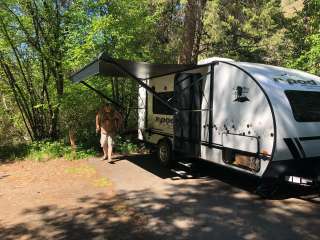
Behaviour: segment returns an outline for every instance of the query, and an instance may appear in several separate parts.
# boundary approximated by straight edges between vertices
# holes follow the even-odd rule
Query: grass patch
[[[27,159],[39,161],[46,161],[52,159],[60,158],[64,158],[68,160],[72,160],[88,158],[96,155],[96,151],[94,149],[90,149],[84,148],[80,146],[75,150],[70,147],[62,142],[57,141],[55,142],[44,141],[42,142],[33,142],[29,144],[24,144],[9,146],[0,146],[0,162],[6,162]]]
[[[61,142],[35,142],[31,144],[30,145],[29,154],[25,158],[40,161],[53,159],[60,158],[64,158],[68,160],[84,159],[85,158],[91,157],[96,155],[96,152],[92,149],[85,149],[80,146],[75,150]]]
[[[115,139],[115,147],[114,145],[115,152],[121,153],[122,154],[126,154],[141,153],[147,151],[146,148],[143,143],[138,142],[129,138],[125,138],[120,136],[117,136]]]
[[[0,163],[12,162],[13,161],[28,159],[38,161],[46,161],[51,159],[62,158],[68,160],[72,160],[83,159],[96,156],[98,151],[101,151],[96,144],[92,144],[92,146],[78,144],[76,151],[62,141],[39,141],[26,144],[13,145],[9,146],[0,146]],[[147,149],[143,143],[137,142],[136,137],[132,138],[118,136],[115,138],[114,151],[121,154],[146,153]]]
[[[98,187],[102,188],[111,186],[112,184],[110,180],[104,177],[97,179],[93,181],[93,185],[96,187]]]
[[[90,177],[96,174],[96,171],[94,167],[88,166],[81,166],[79,167],[71,167],[65,170],[66,173],[82,176],[85,176]]]

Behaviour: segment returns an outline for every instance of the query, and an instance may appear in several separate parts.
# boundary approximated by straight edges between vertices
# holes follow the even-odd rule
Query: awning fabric
[[[142,62],[136,62],[125,60],[112,58],[105,53],[103,53],[98,56],[98,58],[80,70],[71,75],[71,80],[76,83],[77,82],[81,82],[92,76],[98,75],[107,76],[122,77],[129,76],[135,79],[143,80],[157,77],[167,75],[173,73],[185,71],[199,67],[200,66],[195,65],[169,64],[153,64]]]

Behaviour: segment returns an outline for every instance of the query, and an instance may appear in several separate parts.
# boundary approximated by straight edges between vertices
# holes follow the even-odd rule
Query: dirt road
[[[101,161],[97,159],[90,159],[80,164],[85,164],[83,168],[95,169],[95,174],[86,178],[76,175],[71,178],[66,174],[78,173],[79,166],[75,166],[56,179],[65,178],[59,185],[68,192],[66,202],[63,194],[54,195],[57,191],[42,190],[48,195],[40,201],[31,201],[37,194],[33,196],[26,194],[24,198],[20,199],[20,205],[16,202],[14,213],[10,214],[5,202],[11,194],[11,199],[19,195],[19,189],[14,193],[1,190],[7,188],[8,180],[13,173],[6,171],[0,165],[0,239],[320,239],[320,197],[311,189],[284,185],[275,200],[262,200],[253,193],[257,180],[204,162],[196,165],[180,165],[172,171],[160,167],[154,159],[147,156],[132,156],[119,158],[111,162]],[[106,183],[101,188],[92,184],[91,178],[96,182]],[[73,183],[79,181],[79,186]],[[63,186],[65,182],[69,187]]]

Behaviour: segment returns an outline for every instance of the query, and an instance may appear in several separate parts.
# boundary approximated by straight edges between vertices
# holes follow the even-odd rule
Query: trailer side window
[[[320,92],[304,91],[287,90],[285,93],[290,103],[295,120],[299,122],[320,122]]]
[[[153,114],[171,115],[173,115],[173,111],[165,105],[155,97],[153,95]],[[173,100],[174,93],[172,92],[163,92],[157,94],[162,98],[167,101],[170,100],[169,103],[170,104],[173,106],[174,106],[174,98]]]

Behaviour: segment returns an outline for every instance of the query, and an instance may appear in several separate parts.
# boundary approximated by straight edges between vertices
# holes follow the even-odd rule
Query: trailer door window
[[[299,122],[319,122],[320,120],[320,92],[305,91],[301,91],[287,90],[285,93],[290,103],[295,120]]]
[[[171,115],[173,115],[173,111],[165,105],[155,97],[153,95],[153,114]],[[167,101],[169,100],[168,104],[172,104],[173,107],[174,105],[174,101],[173,96],[174,98],[174,93],[172,92],[163,92],[157,94],[163,99]]]

